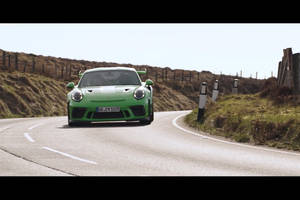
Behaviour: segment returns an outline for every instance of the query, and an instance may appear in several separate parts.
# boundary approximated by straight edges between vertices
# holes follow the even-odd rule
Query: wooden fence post
[[[74,66],[70,64],[69,71],[69,78],[71,78],[72,73],[71,75],[72,71],[72,67]]]
[[[168,79],[168,69],[166,68],[165,76],[167,76],[165,78],[167,82]]]
[[[15,53],[15,68],[18,72],[18,55],[19,54]]]
[[[182,83],[184,80],[184,69],[182,72]]]
[[[58,77],[57,76],[57,72],[58,68],[56,63],[54,64],[55,70],[54,78]]]
[[[64,64],[63,66],[62,64],[61,69],[61,79],[63,79],[63,78]]]
[[[4,69],[6,69],[6,53],[7,52],[3,51],[2,58],[2,64]]]
[[[11,62],[10,57],[11,57],[9,53],[8,56],[8,69],[10,73],[12,71],[11,66]]]
[[[32,73],[36,72],[35,71],[35,59],[36,58],[32,57]]]
[[[174,70],[173,79],[175,82],[176,78],[176,70]]]
[[[192,82],[192,71],[190,71],[190,82]]]
[[[26,72],[27,62],[28,61],[24,61],[24,67],[23,72],[25,73]]]

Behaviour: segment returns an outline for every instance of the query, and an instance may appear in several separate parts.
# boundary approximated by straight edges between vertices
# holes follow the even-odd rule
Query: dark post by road
[[[212,101],[214,101],[215,102],[218,96],[219,90],[219,83],[217,79],[214,84],[212,95]]]
[[[197,121],[201,123],[203,123],[204,119],[205,106],[206,102],[207,94],[207,84],[206,82],[202,82],[200,89],[200,94],[199,101],[198,112]]]
[[[182,72],[182,83],[184,80],[184,69]]]
[[[238,94],[238,79],[234,79],[233,84],[232,93],[234,94]]]
[[[192,82],[192,71],[190,71],[190,82]]]

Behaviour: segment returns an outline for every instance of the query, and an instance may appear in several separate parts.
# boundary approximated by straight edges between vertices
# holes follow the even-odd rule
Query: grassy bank
[[[50,78],[33,74],[16,72],[10,73],[4,72],[0,72],[0,118],[30,117],[49,116],[59,116],[66,115],[66,99],[65,95],[67,91],[66,87],[64,82],[55,80]]]
[[[267,145],[273,147],[289,149],[300,151],[300,105],[288,103],[282,104],[277,104],[273,101],[267,98],[263,98],[258,94],[254,95],[229,95],[220,97],[216,103],[210,101],[206,106],[205,119],[203,123],[201,124],[196,121],[198,109],[193,110],[193,112],[185,117],[185,122],[190,126],[203,131],[216,135],[226,137],[238,142],[247,142],[259,145]]]

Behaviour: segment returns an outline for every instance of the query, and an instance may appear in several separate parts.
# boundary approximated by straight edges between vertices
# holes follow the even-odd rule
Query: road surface
[[[135,122],[127,123],[98,123],[83,127],[67,127],[67,117],[54,117],[7,119],[0,120],[0,176],[224,176],[263,176],[300,175],[300,153],[275,149],[271,148],[237,143],[203,133],[196,132],[183,124],[183,116],[191,111],[175,111],[173,112],[156,112],[154,122],[150,125],[141,125]]]

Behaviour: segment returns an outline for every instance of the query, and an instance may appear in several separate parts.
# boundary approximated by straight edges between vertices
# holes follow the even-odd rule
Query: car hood
[[[100,102],[107,101],[107,102],[112,101],[120,101],[125,100],[128,98],[133,98],[133,94],[135,90],[142,86],[136,85],[124,85],[120,86],[104,86],[90,87],[82,88],[80,89],[85,97],[88,101],[96,102]]]

